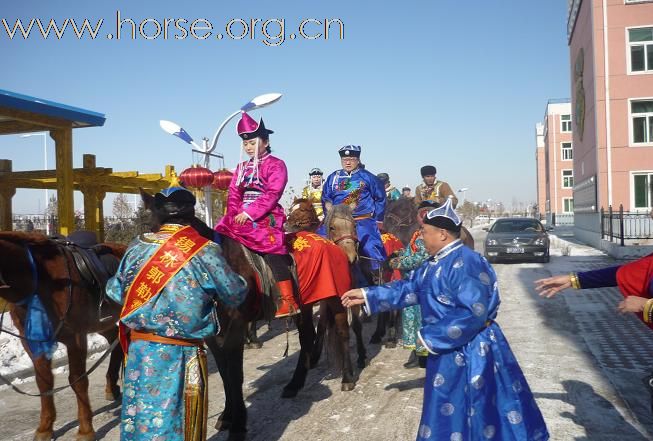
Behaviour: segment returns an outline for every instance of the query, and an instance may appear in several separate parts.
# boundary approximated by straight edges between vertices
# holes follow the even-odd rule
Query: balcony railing
[[[626,240],[647,239],[653,239],[653,220],[648,212],[627,212],[623,210],[623,204],[620,204],[618,211],[613,211],[612,206],[609,206],[608,211],[601,207],[601,235],[602,239],[607,239],[612,242],[618,240],[623,247]]]

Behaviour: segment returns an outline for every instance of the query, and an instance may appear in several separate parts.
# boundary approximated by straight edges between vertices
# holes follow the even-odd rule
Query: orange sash
[[[161,292],[161,291],[174,275],[183,268],[188,261],[210,241],[202,236],[190,226],[184,226],[167,239],[142,267],[128,289],[120,317],[121,319],[139,308]],[[120,342],[126,356],[129,343],[126,332],[127,328],[120,320],[119,327]]]

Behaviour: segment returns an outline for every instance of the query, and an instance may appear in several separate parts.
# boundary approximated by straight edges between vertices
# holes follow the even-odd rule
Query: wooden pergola
[[[75,228],[73,194],[75,190],[82,191],[84,198],[85,229],[97,232],[99,240],[103,240],[104,230],[103,201],[107,192],[126,193],[138,193],[139,188],[155,192],[169,186],[174,172],[174,166],[166,166],[165,174],[141,174],[137,171],[115,172],[110,168],[96,167],[95,155],[83,155],[83,168],[73,169],[72,159],[73,155],[72,130],[76,128],[103,126],[105,119],[104,115],[94,112],[7,91],[0,89],[0,135],[5,135],[35,132],[48,132],[55,143],[56,170],[13,171],[11,161],[6,159],[0,159],[0,230],[12,230],[12,200],[17,188],[56,189],[58,205],[59,231],[61,235],[68,236]]]
[[[102,114],[42,99],[0,89],[0,135],[16,134],[34,132],[47,132],[54,141],[56,162],[55,172],[60,235],[68,235],[74,230],[73,172],[73,148],[72,131],[77,128],[103,126],[106,119]],[[7,187],[3,185],[0,189],[0,228],[6,230],[11,229],[11,201],[16,189],[15,187]]]

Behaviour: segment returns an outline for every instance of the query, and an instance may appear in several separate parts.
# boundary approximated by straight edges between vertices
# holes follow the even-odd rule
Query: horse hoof
[[[284,398],[293,398],[297,396],[299,390],[297,389],[290,388],[286,387],[284,387],[281,397]]]
[[[352,391],[355,387],[355,383],[342,383],[341,386],[341,391]]]
[[[38,431],[34,433],[33,441],[51,441],[53,437],[53,431],[41,432]]]
[[[109,391],[105,392],[105,399],[112,402],[115,401],[121,401],[121,393],[120,388],[116,388],[116,390]]]
[[[261,349],[263,345],[263,343],[259,342],[250,342],[252,343],[248,343],[245,345],[246,349]]]
[[[91,432],[91,433],[84,434],[80,434],[78,433],[75,438],[76,440],[77,441],[92,441],[96,440],[96,437],[95,432]]]
[[[227,420],[223,420],[221,414],[220,416],[216,422],[215,427],[216,430],[220,432],[220,431],[224,431],[229,430],[231,426],[231,422]]]

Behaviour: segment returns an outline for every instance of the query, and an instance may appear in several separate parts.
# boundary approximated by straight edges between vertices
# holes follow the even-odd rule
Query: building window
[[[561,132],[571,132],[572,130],[572,122],[571,115],[567,114],[568,115],[561,115]]]
[[[573,198],[563,198],[563,212],[566,213],[572,213],[573,211]]]
[[[562,145],[562,160],[572,160],[573,158],[572,143],[570,142],[564,142],[560,145]]]
[[[653,143],[653,100],[644,100],[640,101],[631,101],[632,137],[633,144]]]
[[[636,28],[628,30],[628,34],[630,58],[630,72],[653,72],[653,27],[646,27],[644,28]]]
[[[573,170],[562,170],[562,188],[572,188],[573,186]]]
[[[650,209],[653,196],[653,173],[642,173],[640,174],[634,174],[633,177],[634,201],[634,207],[637,209]]]

